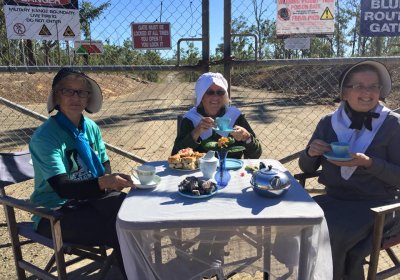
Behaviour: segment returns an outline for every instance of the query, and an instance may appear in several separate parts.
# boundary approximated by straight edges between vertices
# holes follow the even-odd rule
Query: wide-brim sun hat
[[[351,73],[353,69],[361,65],[369,65],[373,67],[378,71],[381,85],[382,85],[382,89],[380,93],[380,98],[383,99],[387,97],[390,93],[392,88],[392,80],[390,74],[385,65],[377,61],[373,60],[366,60],[355,64],[351,66],[344,70],[339,80],[339,85],[340,95],[342,95],[343,91],[344,82],[349,73]]]
[[[219,73],[208,72],[203,74],[198,78],[198,79],[195,85],[196,102],[195,106],[197,107],[200,104],[205,93],[212,84],[214,84],[222,88],[227,92],[228,88],[228,84],[227,80],[223,77],[223,75]]]
[[[91,92],[88,104],[85,109],[88,113],[95,113],[99,112],[102,106],[103,100],[102,92],[100,87],[97,82],[92,79],[82,72],[75,70],[71,68],[61,68],[54,78],[52,84],[52,88],[50,93],[48,97],[47,106],[47,111],[50,113],[55,109],[57,105],[55,101],[54,94],[54,89],[62,80],[70,75],[76,75],[80,76],[84,78],[88,81],[91,86]]]

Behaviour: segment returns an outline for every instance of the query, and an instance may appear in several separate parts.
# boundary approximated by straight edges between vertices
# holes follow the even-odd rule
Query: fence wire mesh
[[[54,75],[61,65],[84,68],[89,76],[98,81],[103,91],[104,103],[101,112],[90,116],[101,128],[105,142],[146,161],[166,159],[171,152],[176,133],[176,119],[193,106],[194,82],[201,73],[201,69],[194,66],[202,59],[202,42],[188,40],[179,49],[181,65],[193,65],[193,68],[177,67],[178,40],[182,38],[202,38],[202,1],[86,1],[86,11],[92,11],[96,7],[102,7],[100,15],[91,17],[88,31],[81,31],[85,39],[103,39],[105,54],[85,56],[74,53],[72,44],[64,41],[7,40],[4,21],[4,3],[0,4],[0,135],[0,152],[25,150],[34,131],[43,121],[8,105],[10,101],[34,113],[47,117],[46,102]],[[332,38],[312,38],[311,49],[307,51],[289,51],[284,49],[282,40],[275,39],[274,19],[276,14],[276,1],[247,1],[233,0],[231,5],[232,17],[232,34],[256,34],[259,42],[257,50],[253,36],[237,36],[232,38],[232,58],[223,58],[222,31],[223,10],[210,10],[210,25],[220,24],[210,34],[212,52],[210,71],[224,73],[221,63],[231,61],[231,102],[242,110],[262,144],[263,151],[262,158],[281,159],[292,173],[298,173],[297,160],[293,155],[304,148],[320,118],[337,107],[338,79],[344,67],[357,60],[349,56],[371,56],[388,64],[394,83],[392,92],[385,104],[392,109],[400,107],[399,85],[400,61],[398,54],[397,38],[362,38],[358,41],[350,41],[357,22],[349,19],[340,34],[346,38],[339,42]],[[144,51],[131,49],[130,27],[131,22],[171,22],[172,50]],[[12,279],[16,276],[12,266],[12,254],[8,244],[7,231],[0,227],[1,258],[6,265],[0,269],[1,277]],[[138,163],[111,150],[109,154],[114,171],[129,173]],[[353,12],[355,18],[360,1],[341,1],[337,9],[347,16]],[[22,198],[30,194],[24,186],[14,192]],[[224,0],[215,0],[222,8]],[[382,46],[381,52],[376,52],[376,46]],[[257,52],[258,62],[253,61]],[[313,182],[311,187],[317,187],[317,183]],[[3,224],[4,218],[2,214],[0,219]]]

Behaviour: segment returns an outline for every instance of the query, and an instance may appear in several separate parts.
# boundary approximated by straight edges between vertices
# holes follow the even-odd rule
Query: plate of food
[[[217,188],[216,183],[210,180],[203,180],[198,178],[194,176],[189,176],[191,177],[187,177],[179,184],[178,189],[178,193],[182,196],[193,199],[201,199],[210,197],[216,194],[218,189]]]
[[[186,149],[179,150],[177,154],[172,155],[168,157],[168,164],[171,169],[189,172],[191,172],[199,170],[199,158],[203,157],[206,154],[194,151],[190,148],[184,148]]]

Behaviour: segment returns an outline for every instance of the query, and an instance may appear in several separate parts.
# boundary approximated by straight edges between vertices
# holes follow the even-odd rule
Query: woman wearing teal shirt
[[[111,173],[111,168],[99,127],[91,120],[82,114],[84,109],[90,113],[98,112],[102,104],[102,95],[101,90],[97,83],[83,73],[67,68],[62,68],[53,79],[52,90],[49,96],[47,106],[49,113],[56,109],[58,113],[51,117],[36,130],[29,145],[35,173],[35,189],[31,196],[31,201],[36,204],[47,208],[56,209],[62,214],[61,223],[63,241],[92,246],[97,245],[104,245],[114,248],[121,270],[125,275],[115,226],[116,218],[119,208],[125,197],[125,193],[120,191],[126,187],[135,187],[129,175],[117,173]],[[34,216],[35,228],[40,234],[52,238],[49,220]]]

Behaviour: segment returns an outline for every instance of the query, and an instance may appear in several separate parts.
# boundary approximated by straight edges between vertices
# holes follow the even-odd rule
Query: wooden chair
[[[371,208],[372,213],[373,211],[375,221],[374,222],[373,235],[372,239],[373,241],[373,245],[369,260],[365,262],[368,264],[368,271],[367,280],[386,279],[400,273],[400,261],[392,248],[400,243],[400,232],[387,238],[383,238],[383,229],[386,215],[392,213],[400,211],[400,203],[395,203],[397,204],[386,205],[379,207]],[[393,264],[394,265],[377,273],[380,252],[384,250],[387,253]],[[304,188],[307,179],[320,176],[321,170],[319,170],[313,173],[303,173],[295,174],[294,176]]]
[[[67,279],[66,267],[81,260],[86,258],[102,262],[103,266],[100,272],[100,279],[104,278],[114,259],[114,254],[107,255],[105,246],[85,246],[63,242],[61,235],[60,216],[57,212],[33,205],[29,200],[13,197],[6,194],[5,187],[11,188],[17,183],[21,183],[33,178],[34,174],[32,165],[30,162],[30,152],[9,153],[0,153],[0,202],[4,207],[7,224],[14,256],[16,270],[18,279],[26,279],[26,275],[25,270],[41,279]],[[37,267],[28,261],[24,260],[21,248],[25,243],[34,243],[39,244],[54,250],[54,253],[44,268]],[[22,221],[17,220],[15,213],[15,208],[50,220],[52,235],[52,239],[47,238],[34,231],[32,222]],[[63,254],[75,255],[76,257],[67,263]],[[50,273],[55,265],[57,272],[57,277]],[[29,240],[23,242],[20,237]]]

